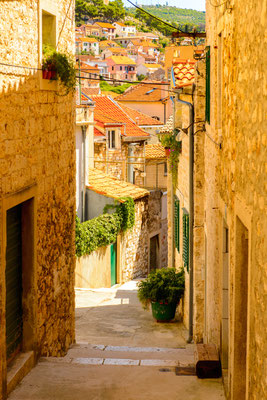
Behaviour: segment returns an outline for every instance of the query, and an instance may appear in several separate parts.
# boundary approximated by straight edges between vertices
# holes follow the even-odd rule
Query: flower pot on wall
[[[162,302],[151,302],[152,312],[153,317],[158,321],[156,322],[166,322],[171,321],[173,318],[174,320],[177,304],[178,303],[170,303],[170,304]]]
[[[167,157],[170,155],[170,148],[166,147],[165,148],[165,153]]]

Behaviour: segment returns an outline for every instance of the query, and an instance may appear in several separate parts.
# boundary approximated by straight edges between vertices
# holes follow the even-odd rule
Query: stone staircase
[[[109,345],[94,345],[87,343],[77,343],[70,349],[65,357],[42,357],[39,362],[46,363],[61,363],[87,365],[109,365],[128,366],[165,367],[190,367],[194,366],[194,345],[187,345],[182,348],[170,348],[148,347],[113,346]]]

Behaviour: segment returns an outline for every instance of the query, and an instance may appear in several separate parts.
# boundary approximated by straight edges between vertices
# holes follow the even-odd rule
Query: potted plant
[[[159,322],[168,321],[172,320],[175,316],[176,308],[184,292],[184,287],[185,283],[184,278],[184,270],[176,272],[175,268],[163,268],[151,272],[146,279],[138,283],[138,297],[144,308],[146,310],[151,303],[152,313],[153,317]]]
[[[49,46],[44,46],[43,49],[43,64],[42,62],[43,79],[57,80],[58,79],[65,88],[67,94],[75,89],[76,83],[76,74],[75,65],[71,57],[66,54],[57,51],[53,48]]]
[[[169,169],[172,174],[172,179],[174,188],[176,189],[177,185],[178,177],[178,170],[179,156],[181,152],[182,146],[182,142],[177,140],[176,138],[178,131],[176,130],[175,129],[174,133],[166,133],[161,135],[160,137],[160,141],[164,148],[165,148],[165,152],[169,159]]]

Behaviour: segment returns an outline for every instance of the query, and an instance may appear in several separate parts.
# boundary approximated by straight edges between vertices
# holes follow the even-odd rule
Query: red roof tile
[[[114,125],[125,125],[125,133],[123,128],[122,131],[122,136],[135,137],[142,137],[146,138],[149,137],[149,134],[140,128],[131,118],[120,106],[117,102],[112,99],[111,97],[103,95],[94,95],[89,97],[91,98],[95,104],[94,119],[102,123],[114,123]]]
[[[173,61],[173,69],[175,80],[175,86],[178,87],[182,87],[192,85],[194,82],[194,73],[195,71],[194,66],[196,62],[195,60],[188,60],[176,58],[174,58]]]
[[[159,125],[163,125],[163,123],[149,116],[127,106],[121,103],[120,104],[121,108],[140,126],[144,126]]]
[[[168,98],[168,92],[164,91],[164,89],[168,89],[168,82],[165,87],[163,84],[162,86],[158,85],[153,85],[153,82],[151,82],[151,85],[147,83],[145,84],[139,84],[135,86],[132,86],[122,94],[116,98],[117,101],[144,102],[158,102]]]

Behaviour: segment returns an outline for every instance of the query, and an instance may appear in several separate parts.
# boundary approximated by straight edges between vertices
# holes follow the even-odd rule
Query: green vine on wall
[[[176,140],[177,133],[176,129],[174,133],[170,133],[162,134],[160,137],[160,141],[162,145],[165,149],[168,149],[169,166],[169,170],[172,175],[172,181],[174,189],[176,189],[178,185],[178,170],[179,158],[181,151],[182,146],[182,142]]]
[[[90,220],[81,223],[79,218],[76,215],[76,233],[75,237],[76,249],[76,256],[80,257],[84,255],[88,255],[97,249],[115,242],[120,231],[125,231],[133,227],[135,222],[135,206],[133,198],[122,198],[123,202],[105,206],[104,210],[104,214]],[[111,214],[107,213],[111,208],[116,210]]]

